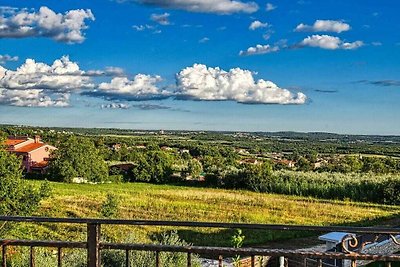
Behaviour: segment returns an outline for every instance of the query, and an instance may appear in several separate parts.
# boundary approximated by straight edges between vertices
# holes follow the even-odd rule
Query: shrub
[[[396,205],[400,205],[400,180],[398,179],[389,179],[385,184],[383,190],[384,202],[387,204]]]
[[[102,203],[100,212],[102,216],[107,217],[115,217],[118,213],[119,200],[118,199],[116,195],[111,193],[108,193],[105,201]]]

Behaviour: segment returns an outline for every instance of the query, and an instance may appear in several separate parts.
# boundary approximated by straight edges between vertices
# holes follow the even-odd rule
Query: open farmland
[[[295,224],[324,225],[362,225],[381,224],[397,216],[400,212],[400,207],[342,201],[331,201],[300,197],[258,193],[246,191],[201,188],[167,185],[156,185],[143,183],[119,184],[105,184],[97,185],[56,183],[52,182],[53,196],[43,202],[36,215],[55,217],[99,217],[101,205],[109,192],[115,194],[119,200],[118,218],[133,219],[189,220],[201,221]],[[70,240],[84,240],[86,229],[82,226],[63,226],[45,225],[37,226],[32,230],[22,225],[12,233],[22,238],[52,238]],[[179,229],[178,234],[187,241],[199,245],[217,245],[230,246],[230,238],[232,231],[213,229]],[[161,232],[171,230],[166,227],[129,227],[120,227],[106,226],[102,229],[109,240],[122,240],[133,237],[142,242],[147,242]],[[256,244],[264,244],[273,239],[296,237],[299,233],[284,234],[277,232],[273,233],[245,232],[246,237],[245,245]],[[29,183],[37,184],[36,180]]]

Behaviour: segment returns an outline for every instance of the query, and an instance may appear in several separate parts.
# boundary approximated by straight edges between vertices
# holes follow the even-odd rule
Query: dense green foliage
[[[149,182],[160,183],[168,182],[170,177],[172,173],[172,169],[173,159],[169,154],[159,150],[151,150],[139,155],[136,159],[135,165],[132,170],[132,176],[131,181]]]
[[[79,177],[91,182],[102,182],[107,180],[108,176],[108,168],[106,163],[99,153],[99,151],[91,140],[86,138],[80,138],[72,136],[67,139],[59,145],[57,150],[55,150],[50,163],[50,176],[60,181],[71,182],[73,178]]]
[[[50,190],[49,186],[45,181],[40,188],[34,188],[24,183],[20,159],[0,148],[0,215],[28,215],[34,212],[38,207],[41,200],[50,195]]]
[[[302,196],[309,196],[318,198],[343,200],[348,199],[355,201],[382,203],[396,205],[400,205],[400,175],[383,175],[377,176],[373,174],[363,174],[351,173],[347,174],[335,173],[320,173],[292,171],[277,171],[272,173],[268,171],[263,171],[263,167],[256,168],[253,166],[235,174],[234,182],[241,181],[235,184],[235,188],[247,189],[258,192],[273,193]],[[221,183],[229,188],[232,183],[231,173],[221,179],[228,179],[229,183]]]
[[[100,212],[102,216],[107,217],[115,217],[118,213],[119,202],[118,197],[114,194],[111,193],[107,194],[106,200],[102,203]]]

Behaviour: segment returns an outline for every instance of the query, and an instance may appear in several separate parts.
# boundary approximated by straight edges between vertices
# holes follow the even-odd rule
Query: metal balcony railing
[[[160,259],[160,252],[178,252],[187,254],[187,267],[192,266],[192,254],[206,255],[218,261],[218,266],[222,267],[224,257],[230,257],[238,255],[249,258],[249,266],[267,266],[267,262],[256,261],[258,257],[279,259],[280,266],[287,266],[289,262],[293,262],[297,266],[333,266],[327,261],[332,260],[347,261],[349,266],[354,267],[361,261],[380,261],[385,262],[386,266],[390,266],[391,262],[400,262],[400,255],[392,254],[371,254],[361,252],[365,246],[385,237],[396,245],[400,245],[396,238],[400,233],[400,228],[355,227],[337,226],[315,226],[293,225],[267,224],[226,223],[208,222],[172,221],[144,220],[95,219],[74,218],[56,218],[34,217],[0,216],[0,222],[9,222],[52,223],[85,224],[87,228],[87,238],[85,242],[27,240],[16,240],[0,239],[2,258],[1,266],[7,267],[7,248],[14,246],[21,246],[30,247],[30,266],[35,266],[35,248],[42,247],[57,248],[58,267],[62,266],[63,248],[76,248],[87,250],[87,267],[101,267],[101,261],[100,254],[102,250],[120,250],[125,251],[125,267],[130,266],[130,251],[150,251],[154,253],[156,267],[162,266]],[[267,230],[292,231],[313,231],[317,233],[332,232],[339,232],[352,233],[345,236],[341,242],[342,250],[321,252],[317,251],[274,249],[267,249],[250,247],[242,248],[194,246],[180,246],[145,244],[119,243],[107,243],[101,241],[101,225],[159,226],[178,227],[212,228],[231,229]],[[363,236],[375,237],[367,239],[361,237]]]

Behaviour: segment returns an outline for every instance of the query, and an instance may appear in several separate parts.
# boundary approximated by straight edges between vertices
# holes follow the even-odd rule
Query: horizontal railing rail
[[[0,216],[0,222],[21,222],[52,223],[85,224],[117,225],[144,226],[161,226],[184,227],[213,228],[240,229],[265,230],[280,230],[285,231],[289,230],[294,231],[335,232],[347,232],[357,234],[366,234],[370,233],[377,234],[385,234],[400,235],[400,228],[376,227],[363,227],[341,226],[324,226],[302,225],[270,224],[259,224],[237,223],[205,222],[181,221],[146,220],[113,219],[81,218],[59,218],[37,217],[7,216]]]
[[[396,244],[398,244],[396,236],[400,235],[400,228],[376,227],[327,226],[293,225],[269,224],[228,223],[212,222],[171,221],[149,220],[130,220],[83,218],[58,218],[36,217],[0,216],[0,222],[25,223],[54,223],[83,224],[87,225],[87,242],[53,241],[0,239],[0,245],[2,249],[2,257],[1,266],[7,267],[7,248],[14,246],[21,246],[30,247],[30,266],[35,266],[35,248],[40,247],[57,248],[58,267],[62,267],[63,249],[87,249],[87,267],[101,267],[101,250],[120,250],[125,251],[125,266],[130,267],[131,251],[145,251],[154,252],[155,262],[156,267],[162,266],[160,262],[160,253],[166,252],[187,254],[187,266],[192,266],[192,254],[213,256],[218,262],[218,266],[223,266],[223,258],[228,257],[234,257],[238,255],[245,257],[250,257],[250,267],[267,266],[256,262],[257,257],[279,258],[284,267],[285,259],[293,259],[288,262],[304,262],[301,266],[332,266],[329,260],[337,260],[343,266],[343,261],[348,261],[351,266],[356,266],[359,261],[385,261],[390,267],[390,262],[400,262],[400,255],[392,254],[370,254],[359,251],[350,251],[351,244],[356,242],[361,235],[368,234],[379,236],[385,235]],[[323,252],[311,250],[294,250],[253,248],[247,247],[243,248],[200,246],[179,246],[148,244],[116,243],[101,242],[101,225],[155,226],[203,228],[241,229],[262,230],[297,231],[330,232],[339,232],[352,233],[344,238],[341,242],[347,247],[341,252]],[[308,265],[308,262],[314,262],[314,265]]]

